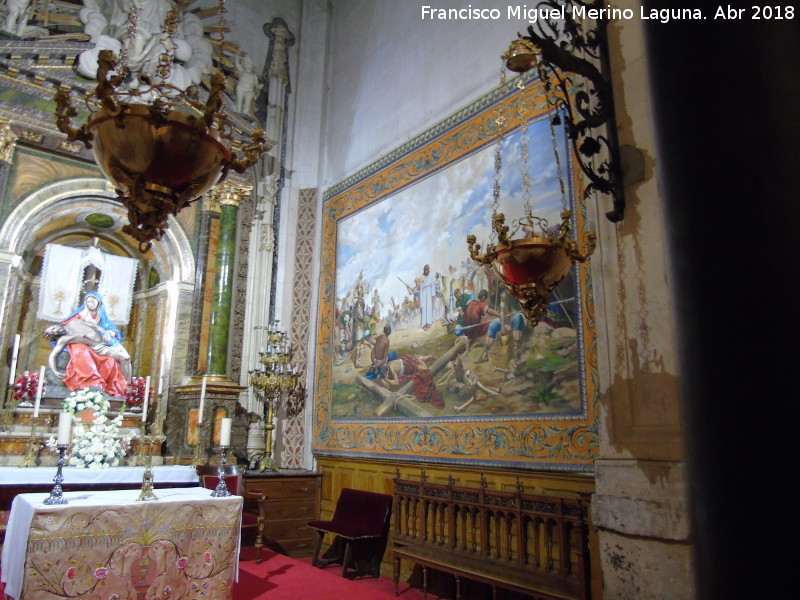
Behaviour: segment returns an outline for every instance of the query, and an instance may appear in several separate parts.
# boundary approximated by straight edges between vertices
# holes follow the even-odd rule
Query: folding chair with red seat
[[[332,519],[311,521],[307,524],[318,531],[314,557],[312,564],[320,567],[335,563],[342,563],[342,577],[352,578],[368,575],[374,578],[380,577],[380,565],[387,543],[393,497],[386,494],[343,488],[338,499]],[[325,533],[335,534],[334,544],[329,551],[334,551],[334,557],[318,559]],[[367,561],[370,567],[363,569],[358,566]],[[338,551],[334,548],[338,542]],[[350,570],[351,563],[355,566]]]

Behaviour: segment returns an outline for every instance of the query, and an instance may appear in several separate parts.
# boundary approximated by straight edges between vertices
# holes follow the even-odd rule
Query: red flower
[[[16,379],[13,386],[14,390],[14,399],[21,402],[24,401],[33,401],[35,398],[38,386],[39,375],[35,373],[25,371]],[[43,386],[43,396],[46,390],[46,383]]]
[[[74,567],[70,567],[66,572],[66,578],[69,580],[75,579],[74,578],[76,574],[76,568]]]
[[[125,391],[126,405],[130,406],[130,407],[142,405],[144,400],[146,383],[146,378],[142,377],[133,377],[128,384]],[[153,391],[152,386],[150,386],[148,397],[152,399]]]
[[[212,557],[210,552],[205,552],[203,556],[203,561],[206,563],[211,563],[212,561]]]

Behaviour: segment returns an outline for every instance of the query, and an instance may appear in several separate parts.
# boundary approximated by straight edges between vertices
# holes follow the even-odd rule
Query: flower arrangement
[[[74,415],[90,411],[94,413],[94,421],[90,424],[78,424],[74,429],[73,441],[69,452],[68,465],[80,468],[101,469],[119,465],[121,460],[125,455],[133,437],[133,433],[119,434],[123,416],[120,412],[114,419],[109,419],[106,415],[110,405],[108,397],[100,391],[85,389],[75,391],[63,401],[65,410]],[[51,437],[48,443],[49,447],[56,448],[55,439]]]
[[[14,392],[14,399],[20,402],[33,402],[36,396],[37,389],[38,385],[39,375],[28,371],[25,371],[16,379],[13,386]],[[43,387],[43,395],[46,390],[46,382]]]
[[[86,411],[90,411],[96,414],[104,414],[110,409],[110,402],[107,396],[103,392],[89,388],[73,391],[64,401],[64,409],[71,414],[76,415]]]
[[[125,405],[133,409],[141,409],[144,400],[146,384],[146,378],[142,377],[132,377],[125,390]],[[148,397],[152,399],[153,391],[152,386],[150,386]]]
[[[125,455],[133,435],[131,432],[120,437],[119,428],[122,422],[122,414],[110,420],[103,414],[98,414],[94,422],[86,429],[82,427],[76,429],[70,450],[68,464],[79,468],[102,469],[119,465],[121,460]]]

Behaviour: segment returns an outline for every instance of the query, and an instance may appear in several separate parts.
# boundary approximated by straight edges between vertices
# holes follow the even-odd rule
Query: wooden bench
[[[494,599],[499,588],[527,595],[538,600],[587,600],[591,598],[587,516],[588,499],[583,497],[567,498],[526,494],[518,483],[516,491],[498,491],[487,489],[482,477],[482,487],[457,486],[452,479],[446,484],[426,482],[423,474],[420,481],[395,478],[393,495],[395,524],[392,541],[395,591],[398,595],[401,558],[422,566],[424,595],[427,599],[429,568],[451,574],[455,581],[455,600],[461,600],[461,578],[490,585]]]

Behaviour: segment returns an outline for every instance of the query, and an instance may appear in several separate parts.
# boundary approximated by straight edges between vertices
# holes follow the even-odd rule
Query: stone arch
[[[21,198],[6,218],[0,230],[0,326],[5,333],[2,342],[7,344],[25,318],[20,316],[26,301],[32,302],[31,288],[35,289],[36,275],[29,270],[34,257],[42,251],[45,245],[72,236],[99,237],[123,255],[143,260],[144,264],[155,267],[160,276],[156,289],[146,290],[147,273],[141,273],[143,302],[158,306],[157,324],[160,335],[139,335],[136,344],[150,344],[147,355],[156,357],[165,356],[170,360],[158,364],[158,358],[153,359],[153,364],[141,365],[145,373],[160,371],[180,373],[180,362],[174,355],[180,311],[192,303],[186,299],[194,294],[195,278],[195,260],[190,241],[177,219],[169,216],[169,227],[162,239],[153,242],[150,252],[144,257],[138,252],[138,242],[120,231],[123,224],[127,222],[127,210],[116,198],[116,194],[103,177],[76,177],[51,182],[41,186]],[[100,230],[83,217],[88,214],[107,215],[114,224]]]
[[[94,177],[79,177],[49,183],[28,194],[13,209],[0,230],[0,251],[5,251],[12,255],[21,256],[41,238],[39,224],[67,215],[91,209],[108,214],[120,221],[127,222],[126,210],[116,199],[116,195],[105,179]],[[167,280],[182,284],[193,284],[195,277],[195,263],[189,240],[177,220],[170,215],[168,230],[162,239],[153,243],[152,252],[156,264]],[[117,238],[121,246],[127,248],[129,255],[134,256],[136,247],[120,233]],[[85,234],[94,233],[87,224]],[[76,225],[76,233],[81,228]]]

